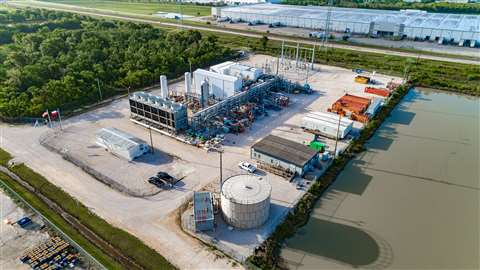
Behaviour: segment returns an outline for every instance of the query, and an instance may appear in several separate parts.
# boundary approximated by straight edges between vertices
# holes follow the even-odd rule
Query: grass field
[[[160,11],[164,12],[181,13],[185,15],[198,16],[208,16],[211,12],[211,8],[207,6],[202,6],[187,4],[162,3],[158,2],[154,3],[134,2],[113,1],[97,0],[42,0],[48,2],[78,6],[99,9],[139,14],[144,15],[150,15]]]
[[[47,181],[44,177],[33,171],[25,165],[21,164],[9,169],[33,187],[40,193],[62,207],[63,210],[76,218],[84,225],[123,254],[131,259],[143,269],[175,269],[170,263],[158,253],[146,245],[139,239],[123,230],[117,228],[111,225],[101,218],[90,212],[87,207],[73,198],[61,189]],[[121,265],[108,256],[97,247],[91,243],[46,204],[35,194],[26,189],[7,175],[0,173],[0,179],[51,221],[60,228],[92,255],[109,269],[125,269],[126,265]],[[7,162],[11,159],[11,155],[0,148],[0,165],[7,166]]]

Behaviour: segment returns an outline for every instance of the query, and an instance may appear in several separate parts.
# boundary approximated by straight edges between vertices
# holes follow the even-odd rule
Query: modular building
[[[240,78],[245,81],[252,80],[250,81],[255,81],[263,74],[262,70],[257,68],[244,65],[230,61],[229,61],[210,67],[210,71],[216,72],[216,73],[234,76]]]
[[[326,137],[335,139],[333,138],[343,139],[352,129],[353,125],[353,121],[335,114],[331,113],[313,112],[308,114],[303,118],[301,126],[304,129],[312,131]]]
[[[439,43],[448,42],[455,42],[462,45],[474,46],[480,44],[480,15],[431,13],[418,10],[399,10],[401,11],[345,8],[314,6],[296,6],[273,4],[258,4],[253,5],[234,7],[226,7],[221,9],[221,17],[227,17],[235,21],[239,21],[272,24],[278,24],[291,27],[297,27],[320,30],[326,30],[327,17],[330,17],[329,30],[336,32],[349,32],[357,34],[364,34],[374,36],[384,36],[435,41]]]
[[[201,69],[197,69],[193,74],[195,88],[195,93],[199,95],[202,93],[201,88],[203,81],[207,82],[209,87],[209,95],[218,100],[222,100],[229,97],[234,95],[237,92],[241,90],[242,86],[242,81],[240,78],[233,76],[205,70]]]
[[[102,128],[97,132],[96,137],[96,144],[104,148],[111,153],[131,161],[149,151],[150,148],[147,143],[129,134],[114,128]]]
[[[312,169],[318,162],[318,152],[300,143],[295,142],[273,135],[268,135],[251,147],[251,158],[269,166],[279,167],[297,174],[298,175],[303,176],[308,171]]]
[[[269,218],[270,208],[271,186],[267,179],[253,175],[237,175],[229,178],[224,181],[221,188],[221,210],[225,221],[229,224],[237,228],[244,229],[249,229],[261,226]]]
[[[194,223],[196,231],[212,231],[214,228],[214,219],[213,200],[211,192],[194,192],[194,196],[193,200],[194,204]]]
[[[154,127],[159,128],[166,129],[173,132],[177,132],[185,129],[188,127],[187,108],[184,104],[175,102],[168,99],[143,92],[136,92],[129,97],[131,117],[132,119],[141,120]]]

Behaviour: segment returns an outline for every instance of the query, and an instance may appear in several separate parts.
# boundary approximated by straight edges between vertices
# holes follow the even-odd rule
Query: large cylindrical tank
[[[269,216],[270,208],[271,186],[267,179],[253,175],[236,175],[225,180],[222,185],[221,200],[221,208],[224,219],[227,223],[237,228],[244,229],[248,229],[258,227],[265,223]]]

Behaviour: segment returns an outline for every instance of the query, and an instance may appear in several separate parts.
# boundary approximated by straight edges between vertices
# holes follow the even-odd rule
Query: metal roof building
[[[193,200],[194,204],[194,222],[196,231],[205,231],[214,229],[214,220],[213,203],[212,194],[209,192],[195,192]]]
[[[103,147],[107,150],[113,154],[124,158],[130,161],[142,155],[150,150],[150,148],[147,143],[131,135],[114,128],[102,128],[97,132],[96,137],[96,144]]]
[[[415,39],[430,40],[440,42],[457,42],[462,43],[466,41],[475,44],[475,42],[480,43],[480,15],[469,15],[434,13],[417,10],[402,10],[398,11],[348,8],[340,8],[332,7],[331,12],[330,30],[340,32],[348,30],[353,33],[383,36],[394,36]],[[269,24],[280,23],[285,26],[315,29],[325,29],[328,11],[329,7],[315,6],[296,6],[273,4],[258,4],[254,5],[235,7],[226,7],[221,10],[222,17],[249,22],[257,22]]]
[[[344,117],[343,118],[336,114],[323,112],[312,112],[303,117],[301,127],[307,130],[309,130],[329,138],[337,138],[342,139],[352,130],[353,126],[353,121]]]
[[[298,175],[303,176],[305,172],[312,168],[318,160],[318,152],[302,144],[272,135],[268,135],[251,147],[251,158],[272,166],[280,167],[286,170],[297,173]]]

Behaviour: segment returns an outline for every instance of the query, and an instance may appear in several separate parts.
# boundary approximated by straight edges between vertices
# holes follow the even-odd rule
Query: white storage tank
[[[253,175],[236,175],[225,180],[222,186],[221,199],[221,208],[224,219],[228,224],[240,229],[248,229],[258,227],[265,223],[269,216],[270,208],[271,186],[267,179]]]

